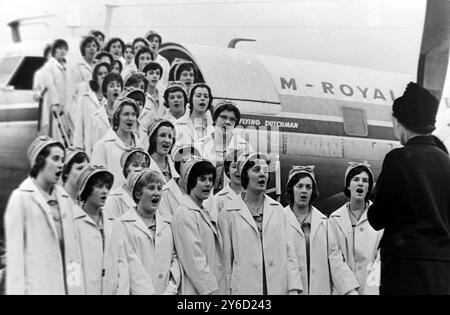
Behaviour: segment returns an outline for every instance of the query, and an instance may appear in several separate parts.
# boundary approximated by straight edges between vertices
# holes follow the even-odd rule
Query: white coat
[[[185,114],[177,120],[168,109],[163,117],[163,119],[168,120],[175,126],[176,138],[175,146],[190,145],[194,145],[195,143],[192,136],[193,131],[189,129],[190,124],[190,120],[189,115],[187,109]]]
[[[146,93],[146,100],[145,105],[140,115],[139,119],[139,123],[142,129],[146,131],[148,131],[148,127],[157,119],[162,118],[166,113],[166,109],[163,104],[164,101],[162,97],[160,97],[159,102],[159,107],[157,112],[156,109],[156,102],[152,96],[148,93]]]
[[[128,193],[123,184],[118,187],[110,192],[107,199],[104,207],[104,211],[114,218],[118,219],[123,215],[130,209],[134,208],[136,205],[130,193]]]
[[[180,188],[173,178],[168,182],[167,182],[163,188],[159,209],[164,216],[168,217],[172,217],[180,206],[185,203],[185,199],[188,197]]]
[[[359,294],[366,294],[366,280],[369,273],[368,266],[377,258],[377,251],[383,232],[384,231],[375,231],[370,225],[367,218],[367,210],[363,213],[353,233],[353,229],[348,211],[349,202],[330,215],[328,222],[329,259],[333,284],[333,293],[343,295],[353,290],[357,290]]]
[[[109,129],[104,137],[95,144],[94,151],[92,157],[92,165],[101,165],[107,168],[114,176],[114,182],[113,189],[118,187],[124,183],[125,179],[122,168],[120,163],[122,155],[127,149],[130,149],[130,147],[124,144],[122,141],[112,129]],[[136,143],[136,147],[143,147],[146,151],[145,142],[138,138],[137,135],[134,135]]]
[[[137,255],[151,280],[157,295],[176,295],[181,281],[181,273],[177,255],[174,245],[171,224],[171,220],[162,216],[158,210],[156,214],[156,225],[155,238],[152,236],[144,222],[139,216],[134,208],[131,208],[119,219],[123,225],[131,248]]]
[[[162,91],[164,87],[168,85],[169,79],[170,65],[167,59],[161,55],[159,53],[155,60],[156,62],[160,64],[163,69],[163,71],[161,79],[158,83],[157,88],[161,91]]]
[[[123,235],[119,232],[116,221],[105,213],[103,220],[104,231],[103,236],[98,227],[92,219],[82,210],[78,207],[76,213],[75,220],[79,231],[86,291],[87,295],[128,295],[130,292],[130,281],[129,276],[128,263]]]
[[[61,254],[60,243],[50,208],[42,194],[38,189],[31,178],[27,178],[12,194],[7,205],[4,221],[5,223],[7,260],[6,292],[10,295],[44,295],[85,294],[80,249],[77,230],[74,221],[75,205],[62,187],[55,186],[56,198],[61,212],[64,241],[64,259]],[[66,279],[63,275],[66,270]]]
[[[227,185],[213,197],[211,202],[212,204],[211,211],[211,215],[217,220],[220,213],[225,208],[227,204],[236,198],[240,198],[239,197],[231,187],[230,185]]]
[[[124,81],[124,84],[128,76],[132,74],[133,73],[137,72],[137,68],[134,62],[134,60],[130,65],[124,64],[123,69],[121,75]]]
[[[93,115],[103,107],[106,100],[104,98],[102,103],[99,102],[97,97],[92,90],[81,96],[76,107],[74,125],[75,123],[74,132],[74,147],[81,148],[85,151],[88,156],[91,157],[95,143],[94,140],[98,137],[101,132],[97,132],[101,127],[97,125],[92,125],[94,122]],[[110,127],[104,127],[104,133]],[[102,138],[100,137],[97,141]],[[98,133],[98,135],[93,135]]]
[[[105,107],[105,103],[103,103],[101,107],[90,117],[90,121],[89,126],[91,126],[91,130],[88,133],[89,137],[87,141],[92,146],[91,157],[96,143],[102,139],[106,134],[111,127]]]
[[[67,79],[66,66],[61,65],[56,59],[52,57],[44,66],[46,69],[43,73],[43,75],[48,76],[42,81],[47,84],[48,92],[47,96],[49,99],[51,105],[60,104],[66,113],[68,108],[65,108],[66,103],[67,99]]]
[[[224,153],[223,150],[216,150],[215,140],[214,142],[215,133],[213,132],[207,137],[196,141],[195,146],[199,151],[204,159],[211,161],[215,166],[218,161],[224,162],[222,161],[234,150],[239,150],[250,153],[254,151],[250,144],[238,135],[234,134],[233,135],[229,144]]]
[[[216,222],[213,221],[206,211],[195,204],[191,198],[186,198],[186,202],[178,208],[172,220],[172,226],[175,244],[182,270],[182,278],[180,294],[185,295],[225,294],[225,272],[222,261],[222,250],[223,242]]]
[[[219,215],[219,226],[224,239],[224,259],[226,267],[227,287],[231,295],[263,295],[263,254],[265,264],[267,291],[269,295],[284,295],[298,291],[303,291],[301,280],[294,249],[290,236],[286,229],[287,224],[283,209],[279,203],[266,196],[264,200],[263,231],[263,244],[261,240],[257,225],[250,211],[240,195],[239,197],[227,204]]]
[[[310,269],[309,276],[310,282],[308,287],[308,277],[306,243],[305,235],[295,215],[292,211],[290,206],[285,207],[285,213],[288,223],[287,228],[294,245],[303,287],[304,288],[303,295],[331,295],[331,282],[328,255],[327,226],[327,217],[314,207],[312,207],[310,240]]]
[[[81,95],[79,90],[80,86],[79,84],[83,82],[87,82],[92,79],[92,74],[93,70],[92,66],[87,63],[84,59],[83,59],[78,62],[70,66],[68,70],[67,77],[67,101],[68,109],[69,113],[76,112],[75,107],[78,102],[79,98],[82,94]]]
[[[150,158],[150,165],[149,169],[156,172],[160,174],[164,180],[165,182],[165,177],[162,170],[160,168],[156,162],[153,158]],[[172,160],[168,155],[167,157],[166,157],[170,172],[172,176],[172,179],[180,177],[175,168],[174,164]]]

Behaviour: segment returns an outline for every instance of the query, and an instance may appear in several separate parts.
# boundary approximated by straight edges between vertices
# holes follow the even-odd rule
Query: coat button
[[[163,274],[159,274],[158,278],[159,276],[159,279],[161,279],[165,276]]]
[[[270,267],[273,267],[274,265],[273,261],[272,263],[271,261],[269,264]]]
[[[161,237],[161,233],[159,233],[161,232],[157,233],[157,237]]]
[[[362,226],[359,230],[360,232],[364,232],[364,228]]]
[[[313,267],[311,270],[311,274],[314,274],[315,273],[315,269]]]

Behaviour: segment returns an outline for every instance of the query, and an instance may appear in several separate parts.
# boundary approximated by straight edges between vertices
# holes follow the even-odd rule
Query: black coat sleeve
[[[375,193],[375,197],[373,205],[368,209],[368,221],[375,230],[380,230],[386,228],[397,220],[398,205],[397,201],[402,194],[403,185],[403,181],[401,159],[398,155],[396,149],[387,154],[383,163],[382,169],[376,184]]]

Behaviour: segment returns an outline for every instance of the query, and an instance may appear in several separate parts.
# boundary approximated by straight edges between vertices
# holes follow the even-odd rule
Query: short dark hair
[[[159,63],[155,62],[153,62],[148,64],[144,67],[143,72],[146,76],[147,74],[147,72],[151,71],[160,70],[160,76],[159,78],[161,79],[164,73],[164,71],[162,67]]]
[[[144,156],[148,162],[148,165],[150,165],[150,160],[147,155],[141,152],[137,151],[128,156],[128,157],[124,165],[123,172],[124,177],[127,178],[129,174],[128,170],[127,170],[130,164],[132,164],[135,160],[140,159],[142,159]]]
[[[167,88],[164,93],[164,106],[167,108],[169,108],[169,104],[168,99],[169,99],[169,95],[176,92],[180,92],[183,94],[184,102],[184,106],[185,110],[188,102],[187,93],[179,86],[172,86],[168,88]]]
[[[123,65],[121,61],[117,59],[114,59],[112,67],[113,69],[116,63],[117,64],[119,65],[119,74],[122,73],[123,69]]]
[[[91,30],[89,34],[90,34],[96,37],[101,36],[103,41],[105,40],[105,34],[102,32],[98,30]]]
[[[100,45],[96,38],[93,36],[87,36],[83,38],[82,39],[80,43],[80,52],[83,57],[85,56],[85,51],[87,46],[92,43],[95,43],[97,47],[97,53],[100,49]]]
[[[191,62],[186,62],[179,65],[174,74],[174,81],[179,81],[179,80],[181,76],[182,72],[192,70],[194,73],[194,82],[198,81],[197,80],[197,67]]]
[[[99,172],[101,173],[94,174],[88,181],[84,189],[80,194],[80,201],[82,202],[86,202],[86,201],[92,193],[96,185],[102,185],[106,184],[109,190],[111,189],[110,183],[111,183],[113,179],[113,175],[108,172]]]
[[[92,91],[96,92],[97,93],[99,91],[100,87],[98,83],[98,74],[100,70],[101,67],[106,67],[109,74],[111,71],[111,67],[109,64],[105,63],[98,63],[100,64],[96,64],[93,70],[92,77],[90,81],[89,80],[89,85]]]
[[[209,96],[209,103],[207,108],[206,111],[208,111],[211,109],[213,100],[213,97],[211,89],[208,85],[203,83],[198,83],[200,84],[196,84],[192,90],[190,91],[189,100],[189,107],[191,114],[193,111],[193,101],[195,90],[199,88],[203,88],[207,89]]]
[[[135,111],[137,118],[139,115],[139,109],[137,104],[131,100],[127,100],[129,101],[124,101],[117,105],[120,108],[116,109],[115,110],[112,119],[112,129],[115,131],[117,131],[119,127],[120,123],[120,115],[122,111],[125,106],[132,106]],[[137,124],[139,123],[137,122],[136,122]]]
[[[145,76],[141,73],[139,72],[135,72],[126,78],[126,81],[124,87],[127,88],[131,86],[137,86],[141,81],[144,82],[144,93],[147,91],[148,87],[148,81]]]
[[[243,169],[241,173],[241,186],[245,189],[249,188],[248,187],[249,181],[248,171],[256,165],[256,161],[254,160],[250,160],[252,161],[249,161],[245,164]],[[260,159],[260,155],[258,153],[257,159]],[[270,179],[270,172],[268,176],[268,182]],[[270,163],[266,161],[267,165],[268,164]]]
[[[64,166],[62,176],[62,180],[65,184],[71,171],[73,166],[75,163],[80,164],[86,161],[89,163],[89,158],[86,153],[82,152],[78,152],[80,153],[76,154],[74,158],[73,158]]]
[[[125,50],[125,43],[122,39],[115,37],[116,38],[111,38],[107,43],[104,49],[105,51],[110,52],[111,48],[113,44],[119,42],[121,46],[122,56]]]
[[[151,58],[151,60],[154,60],[155,58],[154,54],[153,54],[149,48],[145,47],[144,47],[135,54],[135,60],[134,58],[135,64],[139,71],[139,59],[141,55],[145,53],[150,54]]]
[[[104,57],[107,57],[109,59],[110,63],[110,65],[112,65],[114,60],[114,57],[109,53],[105,51],[100,51],[95,55],[94,59],[97,60],[99,60]]]
[[[215,182],[216,176],[216,169],[211,162],[207,161],[200,161],[193,166],[189,174],[187,181],[187,194],[190,194],[191,190],[196,187],[198,180],[199,177],[207,175],[213,175],[213,183]]]
[[[366,167],[362,166],[358,166],[350,171],[347,176],[345,186],[343,190],[346,197],[350,198],[351,196],[350,190],[348,188],[352,179],[356,176],[364,172],[368,173],[369,181],[369,186],[367,194],[365,198],[365,200],[367,203],[372,196],[373,180],[374,182],[374,180],[371,174],[371,173]]]
[[[45,46],[43,52],[43,57],[47,58],[48,53],[51,53],[52,48],[52,44],[48,44],[46,45]]]
[[[157,140],[159,129],[162,127],[168,127],[172,129],[175,134],[175,130],[174,127],[171,122],[166,121],[168,122],[162,122],[149,138],[149,148],[148,152],[150,156],[151,155],[156,152],[157,148]],[[172,150],[176,140],[174,136],[173,141],[173,143],[170,151],[169,152],[170,155]]]
[[[143,175],[138,181],[135,186],[132,192],[132,197],[136,204],[138,204],[141,197],[137,197],[142,194],[143,188],[149,184],[154,183],[164,185],[165,181],[159,173],[153,172],[148,172]]]
[[[234,113],[236,117],[236,122],[235,126],[236,128],[239,124],[241,119],[241,115],[239,109],[234,105],[230,103],[227,103],[217,108],[213,115],[213,124],[216,125],[216,123],[221,113],[225,111],[229,111]]]
[[[288,183],[286,187],[285,197],[292,209],[295,199],[293,190],[295,185],[302,179],[305,178],[310,178],[313,184],[312,191],[312,195],[310,201],[310,205],[318,199],[317,188],[315,182],[311,176],[305,173],[299,173],[294,176]]]
[[[69,46],[67,42],[63,39],[58,39],[54,41],[51,48],[51,55],[54,57],[56,53],[56,50],[62,48],[66,48],[64,49],[69,50]]]
[[[231,160],[228,155],[224,162],[224,171],[227,177],[230,178],[230,170],[231,164],[239,161],[240,153],[242,153],[242,152],[238,150],[235,150],[231,153],[233,153]]]
[[[146,48],[149,48],[149,44],[147,40],[146,39],[141,37],[138,37],[134,39],[131,45],[134,55],[135,53],[136,55],[136,51],[134,49],[135,44],[139,42],[140,42],[144,43]]]
[[[114,73],[110,72],[112,73],[108,73],[104,79],[102,85],[102,94],[106,97],[107,88],[108,84],[115,81],[118,82],[121,86],[123,91],[124,83],[123,85],[123,80],[120,74]]]
[[[62,149],[65,153],[65,148],[58,144],[47,145],[44,149],[42,149],[38,155],[37,154],[36,160],[29,173],[30,177],[35,179],[41,171],[45,168],[46,164],[46,158],[50,155],[52,147],[58,147]]]

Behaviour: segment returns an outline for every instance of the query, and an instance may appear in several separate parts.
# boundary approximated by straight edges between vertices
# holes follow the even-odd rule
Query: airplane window
[[[354,136],[368,136],[368,129],[366,116],[364,111],[360,109],[348,108],[343,108],[344,130],[347,135]]]
[[[16,68],[22,57],[20,56],[15,56],[13,57],[6,57],[1,60],[0,61],[0,84],[5,85],[7,84],[13,72]]]

